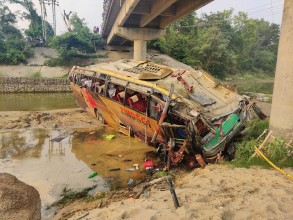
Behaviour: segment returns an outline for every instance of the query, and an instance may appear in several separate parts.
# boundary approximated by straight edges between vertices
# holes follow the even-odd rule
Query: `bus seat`
[[[97,86],[97,88],[96,92],[99,92],[97,93],[102,94],[104,91],[105,85],[100,85],[102,86]]]
[[[123,103],[124,97],[125,99],[125,91],[123,91],[119,93],[118,92],[117,97],[119,102]]]
[[[137,94],[133,96],[132,96],[127,100],[130,107],[134,108],[134,109],[144,113],[145,112],[146,112],[147,103],[145,99],[143,98],[142,98],[141,94]]]

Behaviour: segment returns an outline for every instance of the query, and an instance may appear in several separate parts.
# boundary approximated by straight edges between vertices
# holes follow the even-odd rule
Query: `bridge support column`
[[[276,71],[274,87],[271,113],[270,122],[270,127],[274,132],[276,134],[282,136],[286,138],[293,138],[293,61],[293,36],[292,32],[293,28],[293,0],[285,0],[281,32],[279,44],[277,64]]]
[[[147,41],[143,40],[134,40],[134,46],[133,51],[134,49],[133,53],[134,51],[133,57],[134,55],[134,60],[139,61],[144,61],[146,60],[147,52]]]
[[[147,50],[147,41],[155,39],[160,37],[164,35],[165,33],[165,29],[161,29],[143,28],[133,28],[117,27],[112,29],[110,35],[108,36],[107,43],[109,44],[113,38],[114,34],[128,40],[134,41],[134,60],[141,61],[146,60]]]

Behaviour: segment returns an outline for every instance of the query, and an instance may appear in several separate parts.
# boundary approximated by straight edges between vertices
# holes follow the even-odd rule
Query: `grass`
[[[39,71],[37,71],[32,73],[31,72],[30,77],[37,78],[41,78],[41,72]]]
[[[262,120],[258,118],[255,119],[246,123],[245,128],[246,126],[245,132],[245,136],[243,138],[244,141],[252,140],[253,139],[257,139],[261,134],[264,130],[269,128],[269,119]]]
[[[252,166],[257,165],[264,167],[269,167],[270,165],[261,158],[257,156],[251,157],[255,151],[254,146],[259,147],[264,138],[258,141],[256,140],[259,135],[268,127],[268,120],[261,121],[257,119],[247,123],[246,134],[241,142],[236,143],[236,151],[234,159],[231,162],[232,165],[238,167],[248,167]],[[275,164],[280,167],[293,167],[293,147],[292,143],[289,145],[283,140],[279,138],[274,139],[269,141],[265,145],[261,150],[266,156],[270,160]]]
[[[286,146],[284,140],[277,138],[272,141],[267,143],[261,150],[266,156],[270,160],[276,165],[280,167],[293,167],[293,158],[292,153],[293,146]],[[254,146],[259,146],[261,142],[254,139],[248,141],[244,141],[237,144],[236,149],[235,159],[231,161],[231,164],[237,167],[247,167],[258,165],[264,167],[271,167],[268,163],[261,158],[257,156],[251,157],[254,153]]]
[[[68,74],[67,73],[61,76],[56,77],[56,78],[63,79],[67,79],[68,78]]]
[[[225,78],[224,82],[230,84],[236,85],[238,92],[242,94],[246,92],[260,93],[271,94],[273,93],[274,77],[271,75],[266,74],[262,73],[252,73],[248,72],[246,73],[238,74],[233,76],[227,77]]]
[[[108,54],[106,53],[102,54],[97,54],[97,58],[108,58]]]
[[[104,198],[106,194],[105,193],[101,193],[96,196],[90,196],[89,197],[88,192],[96,188],[97,185],[93,185],[92,187],[88,187],[82,190],[83,191],[74,192],[70,189],[67,189],[66,186],[63,190],[63,193],[60,195],[64,196],[59,200],[56,201],[47,207],[47,209],[50,209],[51,207],[58,206],[62,206],[66,204],[71,203],[76,200],[80,199],[84,199],[91,200]]]

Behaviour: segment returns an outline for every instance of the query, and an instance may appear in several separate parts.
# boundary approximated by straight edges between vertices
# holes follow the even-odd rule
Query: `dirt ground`
[[[62,129],[66,130],[76,128],[84,128],[102,126],[101,122],[97,120],[91,115],[87,112],[83,111],[78,108],[73,109],[66,109],[46,111],[2,111],[0,115],[0,131],[4,131],[12,129],[18,129],[41,128],[47,128]],[[263,111],[266,115],[270,116],[271,103],[258,102],[257,104]]]
[[[220,219],[255,219],[259,220],[272,219],[293,219],[293,194],[292,181],[275,170],[271,169],[252,168],[248,169],[242,168],[233,168],[225,165],[213,164],[209,164],[205,169],[197,168],[190,172],[176,175],[175,185],[175,189],[179,202],[180,207],[176,210],[168,187],[165,183],[165,185],[154,186],[147,189],[147,193],[142,194],[139,199],[133,199],[130,195],[135,195],[135,191],[128,191],[126,190],[113,192],[103,199],[90,202],[76,202],[67,206],[59,211],[54,217],[55,220],[66,219],[150,219],[211,219],[215,220]],[[286,169],[287,172],[293,173],[293,169]]]
[[[4,131],[14,129],[44,128],[64,129],[65,130],[76,128],[86,128],[102,126],[102,124],[88,113],[77,108],[75,109],[54,110],[48,111],[9,111],[1,112],[0,117],[0,131]]]

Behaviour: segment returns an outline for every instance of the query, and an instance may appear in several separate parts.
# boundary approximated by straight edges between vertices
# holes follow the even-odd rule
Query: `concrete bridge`
[[[105,11],[103,15],[104,21],[102,28],[102,36],[107,39],[107,45],[125,45],[132,46],[132,40],[133,42],[135,60],[146,60],[146,44],[148,40],[156,39],[165,33],[165,29],[168,25],[191,12],[196,10],[213,1],[214,0],[104,0]],[[293,36],[292,32],[293,28],[293,0],[285,0],[282,24],[278,55],[272,106],[270,121],[270,127],[276,135],[280,135],[289,139],[293,139],[293,52]]]
[[[107,45],[132,45],[133,40],[134,54],[134,60],[146,60],[147,41],[155,39],[165,34],[165,28],[172,23],[191,12],[196,10],[213,1],[214,0],[106,0],[105,2],[104,22],[101,31],[102,36],[107,39]]]

